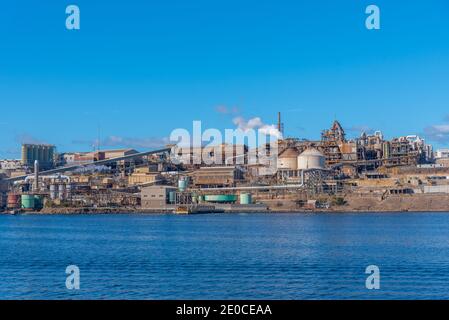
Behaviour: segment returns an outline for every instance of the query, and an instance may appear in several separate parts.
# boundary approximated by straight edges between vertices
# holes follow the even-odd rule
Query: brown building
[[[149,209],[166,209],[170,207],[170,202],[169,200],[170,192],[176,192],[177,189],[171,186],[164,186],[161,185],[157,186],[153,186],[142,188],[141,193],[141,204],[142,208]]]
[[[348,141],[350,142],[344,142],[340,143],[339,147],[341,151],[342,155],[342,160],[345,161],[357,161],[358,159],[358,152],[357,143],[353,141]]]
[[[449,158],[440,158],[435,161],[436,163],[437,164],[442,166],[443,167],[449,167]]]
[[[138,152],[137,150],[131,149],[118,149],[116,150],[103,150],[100,152],[104,153],[104,157],[106,160],[130,155],[137,154]]]
[[[219,167],[203,167],[196,171],[193,176],[194,183],[196,186],[207,187],[230,187],[235,186],[236,182],[240,182],[244,179],[242,171],[238,168],[234,166],[221,166]]]
[[[118,149],[116,150],[105,150],[89,152],[83,152],[67,153],[63,154],[60,160],[62,163],[72,165],[75,164],[80,164],[112,159],[131,155],[139,153],[137,150],[131,149]],[[139,159],[131,159],[119,162],[120,165],[132,163],[140,163]]]
[[[248,152],[248,148],[246,145],[236,144],[220,144],[220,145],[200,147],[180,147],[176,153],[179,161],[185,164],[218,165],[225,165],[227,164],[232,165],[236,163],[239,164],[247,164],[248,160],[247,156]]]
[[[128,181],[129,185],[151,184],[154,183],[160,182],[164,179],[163,178],[160,173],[156,171],[151,171],[150,167],[146,167],[142,168],[136,168],[132,174],[128,177]]]
[[[92,152],[90,153],[82,153],[74,154],[74,158],[73,158],[75,163],[93,162],[96,161],[105,160],[105,153],[103,152]]]

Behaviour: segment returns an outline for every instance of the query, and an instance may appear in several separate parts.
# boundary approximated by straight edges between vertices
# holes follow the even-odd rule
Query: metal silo
[[[240,194],[240,204],[244,205],[248,205],[252,203],[252,195],[248,193],[244,193]]]
[[[42,209],[43,207],[43,197],[40,195],[34,195],[34,208],[38,209]]]
[[[59,192],[59,198],[60,200],[64,200],[65,198],[65,186],[62,182],[59,186],[58,190]]]
[[[174,204],[176,201],[176,192],[174,191],[170,191],[169,194],[169,202],[170,204]]]
[[[35,199],[34,195],[22,195],[21,198],[21,205],[23,209],[34,209],[35,207]]]
[[[55,200],[56,198],[56,186],[55,184],[51,184],[50,187],[50,198],[51,200]]]
[[[280,169],[293,170],[297,170],[298,158],[299,153],[296,148],[288,148],[279,154],[277,162],[277,168]]]
[[[187,188],[188,184],[188,179],[185,177],[183,177],[179,179],[178,184],[178,188],[180,192],[184,192]]]
[[[312,148],[308,149],[307,149],[302,153],[298,156],[298,164],[297,169],[299,170],[316,169],[324,169],[325,167],[325,156],[320,152],[316,149]]]

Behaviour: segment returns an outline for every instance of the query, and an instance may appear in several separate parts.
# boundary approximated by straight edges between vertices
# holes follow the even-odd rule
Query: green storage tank
[[[240,194],[240,204],[245,205],[253,204],[252,203],[252,195],[248,193],[244,193]]]
[[[169,202],[170,204],[174,204],[176,200],[176,192],[172,191],[170,191],[169,194]]]
[[[206,202],[225,203],[235,203],[237,200],[237,195],[229,194],[223,194],[219,195],[207,195],[205,196],[205,200]]]
[[[39,195],[35,195],[34,198],[35,202],[34,207],[37,209],[42,209],[43,207],[43,197]]]
[[[21,198],[21,205],[23,209],[34,209],[35,207],[35,199],[34,195],[22,195]]]
[[[184,192],[187,188],[188,184],[188,182],[186,178],[182,179],[181,178],[178,182],[178,188],[180,192]]]

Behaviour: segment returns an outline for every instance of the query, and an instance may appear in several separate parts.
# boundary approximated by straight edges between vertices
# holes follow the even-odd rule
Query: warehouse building
[[[198,170],[194,172],[193,179],[195,185],[201,187],[230,187],[235,186],[238,182],[242,182],[244,178],[243,173],[241,169],[235,166],[221,166],[219,167],[203,167]]]
[[[140,168],[136,168],[132,174],[128,177],[128,181],[129,185],[130,185],[153,184],[162,182],[164,179],[160,173],[156,171],[152,171],[150,167],[142,167]]]
[[[171,186],[159,185],[155,186],[151,186],[142,188],[141,193],[141,204],[142,208],[146,209],[159,210],[167,210],[174,209],[174,205],[170,203],[170,193],[174,194],[177,189]]]

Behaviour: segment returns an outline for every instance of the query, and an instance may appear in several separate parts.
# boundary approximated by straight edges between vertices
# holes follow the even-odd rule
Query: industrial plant
[[[55,145],[23,144],[21,160],[0,160],[0,211],[7,213],[121,213],[126,212],[192,214],[197,213],[272,212],[407,211],[449,211],[449,150],[444,149],[436,150],[422,138],[416,135],[409,135],[386,140],[381,131],[363,132],[359,137],[348,139],[343,126],[335,120],[329,128],[322,131],[320,139],[316,141],[289,137],[279,138],[277,142],[275,172],[268,171],[263,163],[252,164],[248,159],[267,146],[261,146],[254,150],[243,144],[220,144],[213,146],[198,146],[178,148],[174,146],[164,146],[159,149],[145,152],[129,149],[58,153]],[[198,153],[221,159],[214,164],[191,160]],[[279,112],[277,130],[283,134],[284,128]],[[175,153],[178,161],[172,161]]]

